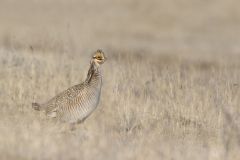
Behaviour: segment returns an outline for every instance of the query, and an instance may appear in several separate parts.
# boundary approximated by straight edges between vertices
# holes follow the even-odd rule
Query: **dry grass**
[[[49,159],[53,158],[72,159],[115,159],[197,159],[228,159],[235,159],[238,153],[239,145],[239,105],[240,101],[239,96],[240,63],[233,60],[222,62],[218,60],[189,61],[184,58],[159,55],[129,54],[118,52],[107,52],[109,60],[104,66],[104,82],[102,98],[100,105],[96,112],[73,132],[62,130],[63,125],[46,118],[44,114],[33,111],[30,103],[35,100],[45,100],[59,92],[83,80],[86,74],[90,54],[79,56],[73,59],[65,55],[58,56],[54,54],[44,55],[37,53],[1,50],[1,118],[0,127],[1,159]],[[231,117],[225,116],[230,113]]]
[[[240,138],[240,79],[239,18],[239,2],[232,0],[227,1],[223,0],[206,2],[194,1],[179,2],[175,1],[106,1],[58,1],[36,1],[25,0],[21,1],[1,1],[0,10],[1,25],[0,32],[0,150],[0,159],[104,159],[131,159],[143,160],[147,159],[212,160],[239,160]],[[97,110],[82,124],[74,131],[65,130],[65,124],[60,124],[48,118],[42,113],[34,111],[31,107],[32,101],[43,102],[65,89],[84,80],[88,69],[90,54],[98,48],[102,48],[106,52],[108,60],[103,66],[104,80],[101,101]]]

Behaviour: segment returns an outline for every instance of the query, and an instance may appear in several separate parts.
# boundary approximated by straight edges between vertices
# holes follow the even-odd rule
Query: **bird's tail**
[[[42,107],[39,103],[32,103],[32,108],[39,111],[43,108]]]

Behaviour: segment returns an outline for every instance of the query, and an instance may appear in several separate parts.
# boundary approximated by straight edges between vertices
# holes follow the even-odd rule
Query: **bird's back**
[[[102,83],[101,74],[102,73],[98,72],[93,74],[92,77],[90,81],[86,81],[82,83],[69,88],[56,96],[50,100],[46,103],[42,105],[42,110],[45,110],[47,115],[51,117],[55,117],[62,121],[72,123],[83,121],[86,118],[94,111],[97,106],[99,102],[101,91]]]

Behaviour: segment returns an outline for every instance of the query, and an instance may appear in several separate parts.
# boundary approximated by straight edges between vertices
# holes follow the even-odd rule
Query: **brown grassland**
[[[232,0],[226,1],[222,0],[205,2],[198,0],[182,2],[171,0],[153,1],[126,1],[100,1],[59,1],[55,0],[43,1],[7,1],[3,0],[0,9],[1,26],[0,31],[0,159],[82,159],[91,160],[95,159],[104,160],[122,159],[137,160],[169,160],[240,160],[240,36],[240,19],[239,2]],[[76,130],[72,131],[66,129],[66,124],[57,123],[54,119],[47,118],[44,113],[34,111],[31,106],[31,102],[44,102],[55,95],[71,86],[82,82],[86,76],[91,55],[97,48],[102,48],[109,58],[103,66],[103,87],[100,103],[96,111],[83,123],[78,126]]]

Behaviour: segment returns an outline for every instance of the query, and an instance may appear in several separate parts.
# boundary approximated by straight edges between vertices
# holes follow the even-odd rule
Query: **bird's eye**
[[[102,60],[102,57],[101,56],[97,56],[96,59],[98,60]]]

